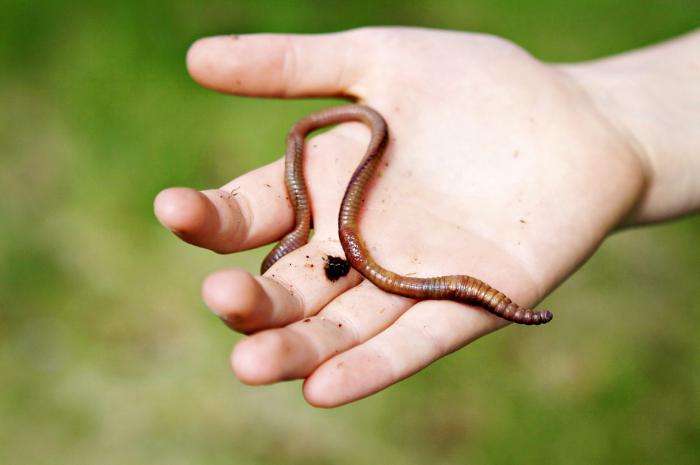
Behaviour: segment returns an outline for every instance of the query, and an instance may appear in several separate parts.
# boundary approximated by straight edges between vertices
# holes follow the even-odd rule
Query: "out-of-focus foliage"
[[[697,217],[667,225],[619,233],[578,273],[547,300],[550,307],[560,309],[556,325],[543,332],[513,327],[483,339],[381,394],[337,410],[316,410],[303,403],[297,382],[262,388],[243,387],[228,373],[227,354],[236,337],[205,310],[199,298],[199,281],[210,271],[227,265],[257,269],[260,252],[221,257],[180,243],[156,223],[150,205],[157,191],[170,185],[215,186],[281,155],[286,128],[301,115],[329,102],[283,102],[221,96],[198,88],[187,76],[183,64],[188,45],[198,37],[219,33],[268,31],[321,32],[374,24],[400,24],[490,32],[513,39],[542,59],[574,61],[622,51],[671,37],[700,25],[700,4],[697,0],[475,1],[209,1],[42,2],[3,0],[0,13],[0,464],[330,464],[655,463],[694,464],[700,455],[700,221]]]

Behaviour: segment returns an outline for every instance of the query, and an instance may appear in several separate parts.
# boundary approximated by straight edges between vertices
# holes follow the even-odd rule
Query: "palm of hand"
[[[539,63],[518,48],[497,38],[454,33],[408,30],[377,30],[355,33],[357,40],[383,45],[372,53],[371,65],[344,90],[381,112],[390,127],[390,142],[379,175],[369,189],[360,220],[360,229],[376,261],[401,274],[421,275],[470,274],[497,287],[523,306],[535,303],[584,260],[633,205],[641,187],[624,174],[639,169],[637,158],[609,124],[599,116],[583,91],[556,68]],[[316,230],[309,244],[281,259],[260,279],[237,270],[222,271],[206,280],[204,294],[207,303],[235,329],[257,333],[239,344],[233,354],[233,368],[242,380],[254,384],[306,377],[305,397],[316,405],[338,405],[369,394],[403,378],[474,339],[504,325],[503,321],[476,308],[448,301],[413,301],[382,292],[355,273],[333,284],[321,272],[323,256],[341,254],[337,233],[338,206],[350,176],[364,152],[370,133],[358,123],[347,123],[316,137],[307,144],[305,168]],[[220,251],[244,248],[280,238],[293,219],[284,195],[280,162],[233,181],[225,189],[237,188],[242,197],[225,201],[211,191],[207,197],[219,214],[218,232],[227,226],[247,231],[236,243],[216,241],[217,234],[194,228],[192,220],[170,221],[160,213],[161,220],[188,241]],[[177,191],[161,202],[187,210],[208,209],[198,200],[182,201],[189,194]],[[267,193],[258,187],[269,183]]]

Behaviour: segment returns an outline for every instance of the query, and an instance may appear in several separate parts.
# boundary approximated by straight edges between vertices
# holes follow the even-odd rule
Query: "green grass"
[[[619,52],[677,35],[700,24],[700,3],[694,0],[478,1],[240,2],[37,2],[6,0],[0,4],[0,226],[0,464],[374,464],[536,464],[696,463],[700,453],[700,287],[700,217],[613,236],[587,265],[548,299],[550,307],[567,309],[555,330],[535,333],[515,327],[483,339],[381,394],[336,410],[316,410],[303,403],[298,381],[259,389],[241,386],[228,371],[227,353],[237,337],[206,311],[199,297],[200,280],[210,271],[228,265],[257,270],[261,251],[223,257],[181,244],[155,222],[151,206],[154,195],[168,185],[213,186],[280,156],[287,127],[300,115],[328,104],[319,100],[286,102],[225,97],[199,89],[184,72],[184,55],[191,41],[208,34],[267,31],[321,32],[372,24],[405,24],[490,32],[513,39],[542,59],[574,61]]]

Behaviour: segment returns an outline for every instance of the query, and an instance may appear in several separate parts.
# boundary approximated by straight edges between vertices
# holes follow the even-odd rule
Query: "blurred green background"
[[[228,371],[228,352],[239,337],[225,328],[200,302],[199,285],[206,273],[224,266],[258,267],[262,251],[222,257],[181,243],[158,225],[150,208],[156,192],[170,185],[210,188],[282,155],[285,131],[297,118],[329,101],[272,101],[221,96],[198,88],[185,73],[184,56],[190,43],[203,35],[268,31],[322,32],[375,24],[401,24],[490,32],[512,39],[544,60],[574,61],[593,58],[666,39],[700,25],[700,0],[491,1],[209,1],[40,2],[1,0],[0,15],[0,464],[393,464],[618,463],[697,464],[700,459],[700,217],[612,236],[590,262],[547,300],[550,307],[562,310],[554,326],[543,332],[512,327],[477,342],[402,383],[368,399],[334,410],[313,409],[302,400],[299,381],[255,389],[241,385]]]

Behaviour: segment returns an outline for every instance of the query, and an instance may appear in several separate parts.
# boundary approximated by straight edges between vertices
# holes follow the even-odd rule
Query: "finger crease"
[[[403,326],[410,331],[417,332],[422,339],[427,342],[434,354],[434,356],[440,356],[445,355],[448,351],[447,347],[442,339],[433,332],[434,327],[429,322],[421,321],[416,321],[409,325],[404,324]]]
[[[291,93],[289,89],[295,89],[295,82],[297,79],[297,74],[299,59],[299,55],[298,48],[295,40],[289,40],[287,44],[287,48],[284,53],[281,74],[282,82],[286,83],[281,90],[282,97],[289,97]]]
[[[295,286],[289,282],[277,276],[268,278],[284,288],[293,299],[296,303],[295,308],[295,312],[299,317],[303,317],[307,316],[305,311],[306,307],[305,303],[305,299],[302,292]]]
[[[349,338],[350,342],[354,345],[360,344],[361,340],[361,335],[356,321],[351,318],[347,318],[339,317],[339,315],[336,315],[332,317],[325,317],[330,321]]]
[[[248,243],[252,235],[252,230],[254,222],[254,210],[251,205],[248,197],[242,192],[235,196],[237,197],[230,199],[237,204],[242,220],[238,223],[236,233],[237,235],[242,236],[238,238],[240,243]],[[243,228],[242,232],[239,230]]]

